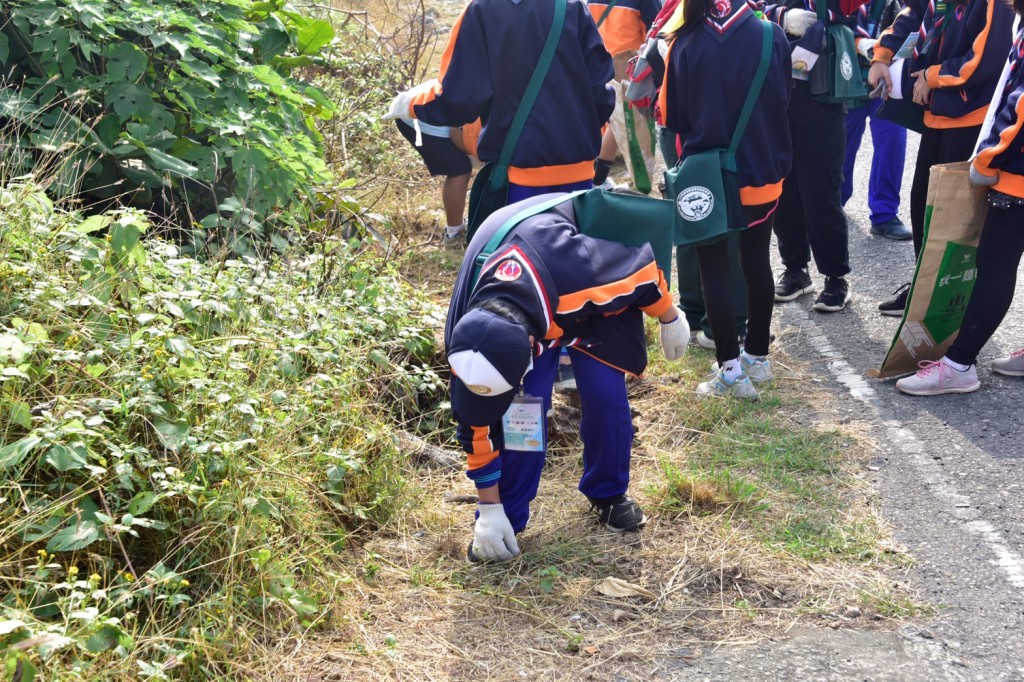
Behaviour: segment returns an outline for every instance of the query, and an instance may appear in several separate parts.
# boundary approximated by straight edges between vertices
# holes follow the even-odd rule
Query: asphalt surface
[[[870,631],[803,629],[757,648],[710,655],[696,662],[685,679],[727,680],[1024,680],[1024,448],[1021,444],[1024,381],[990,373],[991,360],[1024,346],[1024,296],[1019,293],[1005,322],[983,351],[978,364],[982,388],[974,394],[918,398],[898,394],[892,381],[868,379],[864,372],[880,365],[900,319],[878,315],[876,306],[912,276],[912,244],[871,236],[866,197],[871,153],[870,135],[866,133],[855,173],[855,194],[846,207],[850,228],[852,302],[842,313],[824,314],[810,310],[816,293],[776,307],[773,327],[790,354],[812,363],[833,392],[840,411],[866,426],[877,447],[872,464],[881,512],[915,563],[906,578],[922,599],[935,606],[937,615],[923,624],[887,632]],[[900,217],[909,225],[909,190],[919,136],[910,135]],[[823,278],[811,266],[811,273],[819,292]],[[776,273],[782,272],[775,251]]]

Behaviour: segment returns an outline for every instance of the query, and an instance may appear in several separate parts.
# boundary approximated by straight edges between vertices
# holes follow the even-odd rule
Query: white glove
[[[969,171],[969,180],[971,184],[976,187],[986,187],[994,185],[999,181],[999,172],[992,176],[985,175],[978,171],[974,165],[972,164]]]
[[[800,37],[804,36],[808,29],[818,21],[817,13],[808,10],[790,9],[783,16],[783,28],[786,33],[796,37]]]
[[[682,357],[686,350],[689,340],[690,329],[684,315],[680,314],[670,323],[660,323],[660,340],[666,360],[676,360]]]
[[[508,561],[520,554],[520,550],[513,529],[506,515],[502,504],[479,504],[478,509],[478,517],[475,525],[473,543],[473,552],[479,559],[488,560]]]
[[[410,106],[415,98],[435,88],[438,84],[437,79],[431,79],[398,94],[392,101],[388,111],[382,118],[385,120],[411,117],[410,110]]]
[[[857,42],[856,48],[858,53],[865,59],[870,61],[872,51],[877,42],[877,39],[863,38]]]

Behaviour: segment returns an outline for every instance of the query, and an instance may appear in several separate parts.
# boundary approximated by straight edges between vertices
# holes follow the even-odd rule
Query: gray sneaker
[[[880,223],[873,223],[870,229],[871,234],[898,241],[910,240],[912,237],[912,231],[898,218],[894,218]]]
[[[706,397],[722,397],[731,396],[751,400],[759,399],[758,393],[749,377],[743,374],[731,382],[725,377],[725,371],[720,368],[706,381],[699,384],[696,390],[698,395]]]
[[[1007,376],[1024,376],[1024,348],[1011,353],[1008,357],[996,359],[992,363],[992,371]]]
[[[740,362],[744,375],[750,379],[755,384],[764,384],[769,382],[774,378],[770,361],[766,358],[754,358],[753,360],[747,361],[742,353],[740,356]]]
[[[930,396],[951,393],[968,393],[978,390],[981,385],[977,375],[976,366],[972,364],[966,371],[958,371],[945,362],[943,358],[934,362],[925,361],[920,363],[921,368],[916,374],[903,378],[896,382],[896,389],[903,393],[916,396]]]

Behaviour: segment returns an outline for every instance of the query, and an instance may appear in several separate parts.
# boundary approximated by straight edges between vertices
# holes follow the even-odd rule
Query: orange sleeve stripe
[[[508,173],[509,181],[514,184],[533,187],[542,187],[574,183],[594,179],[594,161],[591,159],[586,161],[571,164],[547,166],[531,168],[510,167]]]
[[[995,10],[996,0],[989,0],[987,4],[986,21],[984,28],[976,37],[972,45],[973,57],[961,66],[958,75],[941,75],[941,66],[936,66],[934,85],[931,73],[926,72],[926,77],[930,87],[935,88],[955,87],[965,84],[974,73],[981,61],[992,25]]]
[[[498,457],[499,453],[494,449],[493,444],[490,438],[490,427],[476,427],[472,427],[472,452],[468,454],[467,460],[468,470],[474,470],[485,466]]]
[[[1024,95],[1017,99],[1015,111],[1016,115],[1016,123],[1012,126],[1007,127],[1000,133],[998,144],[980,151],[975,161],[975,165],[979,166],[979,172],[989,168],[994,157],[1000,154],[1009,148],[1010,144],[1014,142],[1024,123]]]
[[[557,313],[566,314],[582,309],[586,304],[591,303],[598,305],[604,305],[619,297],[630,294],[644,284],[656,283],[660,285],[664,280],[655,262],[651,262],[640,270],[625,278],[606,284],[582,290],[560,297]]]
[[[440,84],[444,77],[449,67],[461,24],[469,5],[467,5],[454,24],[451,31],[448,43],[442,55],[437,80],[437,84],[430,90],[414,97],[410,103],[408,114],[410,118],[416,119],[414,107],[422,105],[434,100],[443,91]]]

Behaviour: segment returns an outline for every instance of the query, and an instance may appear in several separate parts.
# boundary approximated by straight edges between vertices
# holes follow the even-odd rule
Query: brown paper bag
[[[931,166],[925,216],[924,245],[919,257],[904,316],[880,369],[868,371],[869,376],[884,378],[901,376],[918,371],[920,362],[940,360],[957,336],[977,275],[975,260],[978,242],[988,209],[986,189],[972,187],[969,182],[969,162]]]

